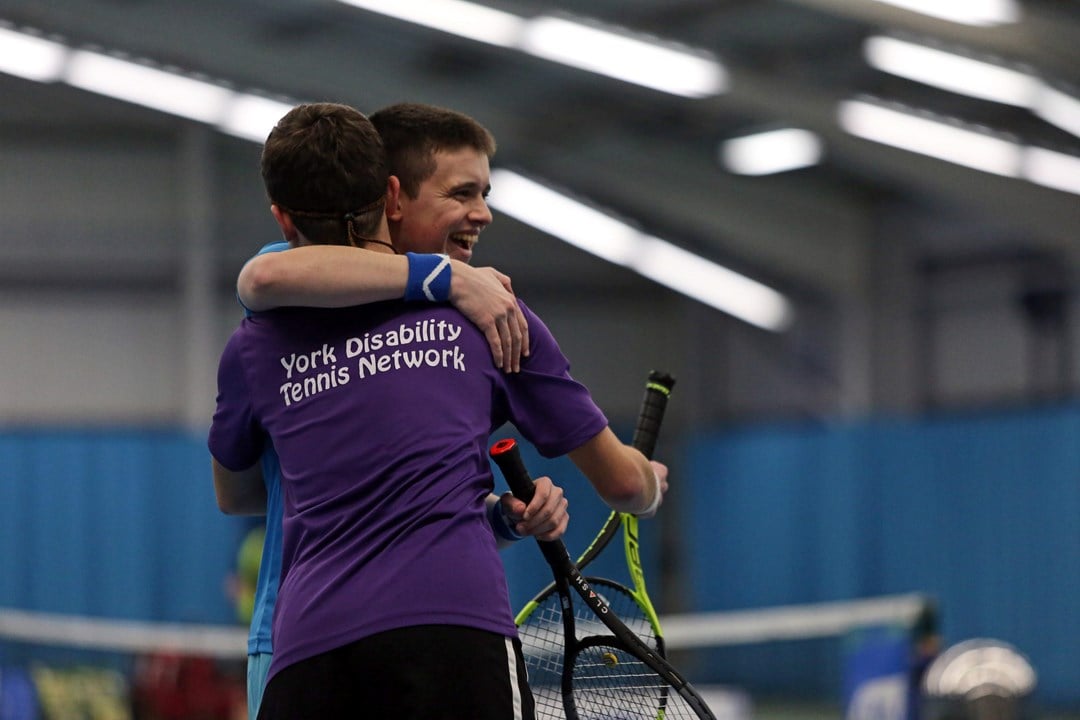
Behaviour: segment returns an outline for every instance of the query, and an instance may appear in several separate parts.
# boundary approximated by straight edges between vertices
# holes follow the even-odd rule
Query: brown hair
[[[262,176],[269,199],[290,215],[298,230],[313,244],[356,244],[356,236],[375,234],[382,216],[388,176],[386,157],[380,135],[367,117],[350,106],[332,103],[299,104],[279,120],[265,142],[261,159]]]
[[[476,120],[465,114],[437,106],[413,103],[399,103],[384,108],[372,114],[371,121],[381,135],[388,159],[390,173],[399,178],[403,192],[414,199],[418,194],[420,184],[431,176],[437,167],[434,156],[438,151],[471,148],[483,153],[490,158],[495,154],[496,144],[493,134]]]

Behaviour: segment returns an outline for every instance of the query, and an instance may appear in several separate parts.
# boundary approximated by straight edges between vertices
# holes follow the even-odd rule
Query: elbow
[[[630,483],[625,481],[607,486],[603,495],[605,501],[613,510],[633,514],[648,506],[650,499],[649,495],[650,491],[648,484],[643,482]]]
[[[255,516],[265,514],[265,499],[253,496],[235,496],[218,494],[217,499],[217,506],[222,513],[232,516]]]
[[[253,311],[260,311],[269,309],[267,298],[272,292],[277,282],[278,278],[271,255],[255,257],[243,267],[237,281],[237,293],[244,306]]]
[[[234,516],[242,514],[233,506],[226,502],[223,502],[219,497],[218,503],[218,507],[221,512],[227,515]]]
[[[642,462],[636,462],[631,466],[625,467],[623,472],[617,476],[609,476],[604,500],[616,511],[638,515],[646,513],[651,516],[661,500],[665,486],[661,476],[654,467],[654,464],[640,456]],[[662,468],[664,476],[666,477],[666,468]]]
[[[603,501],[611,508],[617,511],[634,514],[648,508],[655,497],[653,489],[655,482],[653,467],[641,452],[619,441],[609,428],[605,428],[601,433],[570,454],[571,458],[589,480]]]

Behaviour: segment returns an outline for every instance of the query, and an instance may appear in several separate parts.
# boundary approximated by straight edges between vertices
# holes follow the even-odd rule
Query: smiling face
[[[420,183],[416,197],[411,197],[403,190],[400,194],[397,208],[388,215],[395,247],[398,252],[445,253],[454,259],[469,262],[480,233],[493,219],[486,200],[490,187],[490,171],[488,155],[469,146],[452,150],[441,150],[435,153],[435,170],[430,177]]]

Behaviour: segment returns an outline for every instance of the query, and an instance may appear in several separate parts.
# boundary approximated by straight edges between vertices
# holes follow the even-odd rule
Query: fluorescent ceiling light
[[[624,223],[598,210],[583,204],[539,183],[507,170],[497,169],[491,173],[494,190],[488,201],[493,207],[523,222],[613,263],[626,266],[639,250],[640,233]]]
[[[822,143],[816,134],[806,130],[794,128],[786,128],[730,139],[721,144],[720,151],[721,162],[730,172],[747,175],[764,175],[782,172],[818,164],[822,155]]]
[[[1021,12],[1019,3],[1014,0],[877,0],[881,2],[936,18],[958,23],[976,26],[990,26],[1015,23],[1020,20]]]
[[[1029,181],[1051,188],[1080,195],[1080,157],[1060,153],[1042,148],[1029,147],[1024,150],[1022,170],[1022,176]]]
[[[771,288],[645,233],[601,211],[583,204],[544,185],[507,170],[497,168],[491,172],[494,191],[488,200],[492,207],[534,227],[611,262],[630,268],[642,275],[758,327],[775,332],[783,331],[792,322],[793,310],[787,298]]]
[[[462,0],[339,0],[347,5],[381,14],[474,40],[504,47],[510,47],[516,43],[522,30],[524,19],[518,16]]]
[[[1044,80],[1032,74],[894,38],[876,36],[867,39],[864,45],[864,54],[869,64],[882,71],[963,95],[1029,109],[1044,120],[1076,136],[1080,136],[1080,99],[1048,85]]]
[[[725,91],[728,83],[727,72],[717,60],[705,52],[687,49],[649,37],[632,35],[624,31],[619,32],[562,18],[543,15],[530,19],[463,0],[338,0],[348,5],[485,43],[515,49],[541,58],[675,95],[694,98],[715,95]]]
[[[1080,194],[1080,158],[1042,148],[1021,145],[1007,140],[945,122],[859,100],[850,100],[839,103],[838,120],[847,132],[860,137],[998,175],[1021,178],[1053,189]]]
[[[858,100],[847,100],[840,103],[838,113],[839,124],[848,132],[859,137],[937,158],[979,170],[1000,175],[1014,177],[1018,175],[1021,159],[1021,148],[1018,144],[986,134],[944,122]]]
[[[227,104],[234,93],[228,89],[206,82],[110,56],[79,50],[72,53],[65,80],[73,86],[206,123],[216,124],[222,117]]]
[[[867,39],[864,45],[864,55],[872,66],[882,71],[956,93],[1020,107],[1029,107],[1042,82],[1030,74],[895,38],[876,36]]]
[[[690,297],[763,329],[778,332],[790,326],[793,314],[790,303],[784,296],[773,289],[658,238],[646,236],[641,251],[634,259],[630,267],[640,274]]]
[[[294,105],[249,94],[236,94],[229,104],[222,121],[218,124],[218,128],[227,133],[241,138],[263,143],[277,122],[294,107]]]
[[[705,97],[723,92],[727,84],[726,72],[715,59],[605,29],[561,18],[543,16],[530,20],[519,48],[532,55],[617,79],[670,93],[688,97]]]
[[[18,76],[34,81],[47,82],[58,80],[61,76],[68,53],[66,46],[31,34],[20,32],[0,26],[0,72]]]
[[[1080,138],[1080,99],[1054,88],[1044,84],[1034,100],[1032,109],[1034,113],[1046,121]]]

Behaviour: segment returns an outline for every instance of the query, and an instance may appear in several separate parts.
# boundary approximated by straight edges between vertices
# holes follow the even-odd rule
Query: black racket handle
[[[514,439],[504,439],[495,443],[488,453],[499,467],[512,493],[519,499],[527,503],[533,498],[535,491],[534,482],[524,465],[518,445]],[[562,540],[545,541],[537,538],[537,542],[546,559],[558,576],[569,577],[572,573],[577,571]]]
[[[500,469],[510,489],[514,496],[526,503],[530,502],[535,492],[534,483],[522,460],[519,447],[514,439],[504,439],[495,443],[490,450],[490,455]]]
[[[664,414],[671,391],[675,383],[675,379],[669,374],[656,371],[651,371],[648,377],[645,391],[631,444],[635,448],[641,451],[648,459],[652,459]]]

